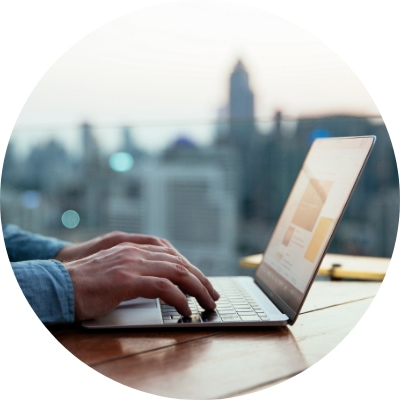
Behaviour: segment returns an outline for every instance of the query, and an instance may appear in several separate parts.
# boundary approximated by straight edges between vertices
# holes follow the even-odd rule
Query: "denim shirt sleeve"
[[[8,255],[15,276],[29,304],[43,323],[48,324],[70,323],[74,321],[74,293],[71,279],[63,264],[56,260],[52,259],[68,242],[24,231],[14,225],[8,225],[3,228],[3,234]]]
[[[55,260],[33,260],[31,261],[13,262],[11,265],[18,282],[28,302],[41,321],[45,324],[55,324],[70,323],[74,322],[74,293],[71,279],[65,267],[59,262]]]
[[[3,234],[8,256],[11,262],[30,260],[50,259],[54,257],[62,247],[63,247],[70,243],[58,239],[44,236],[25,231],[14,225],[6,225],[3,229]]]

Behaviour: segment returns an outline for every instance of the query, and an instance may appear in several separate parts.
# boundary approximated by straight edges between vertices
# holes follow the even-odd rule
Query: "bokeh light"
[[[62,223],[65,227],[69,229],[73,229],[77,227],[78,226],[80,221],[80,217],[78,213],[76,211],[72,210],[66,210],[62,215],[61,219]]]
[[[111,169],[117,172],[124,172],[128,171],[133,167],[134,163],[134,159],[133,159],[132,155],[126,152],[119,152],[112,154],[109,159],[109,164]]]
[[[23,206],[24,207],[28,209],[35,209],[39,207],[41,203],[42,199],[40,193],[34,190],[27,190],[22,193],[20,199]]]

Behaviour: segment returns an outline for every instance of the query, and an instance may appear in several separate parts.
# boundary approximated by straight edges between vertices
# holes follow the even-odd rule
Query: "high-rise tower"
[[[240,120],[240,121],[252,119],[254,118],[254,96],[249,84],[249,75],[242,61],[239,59],[232,72],[230,78],[229,106],[230,118],[233,120]]]
[[[242,61],[239,59],[234,67],[229,79],[228,132],[225,141],[237,152],[239,163],[239,174],[238,178],[239,184],[239,202],[242,214],[245,218],[250,215],[251,205],[250,193],[254,184],[253,163],[255,142],[257,138],[256,131],[254,109],[254,95],[250,84],[249,75]]]
[[[249,141],[255,132],[254,125],[254,95],[249,82],[249,75],[242,61],[238,60],[230,76],[229,85],[229,110],[230,132],[230,139],[236,145],[248,147]]]

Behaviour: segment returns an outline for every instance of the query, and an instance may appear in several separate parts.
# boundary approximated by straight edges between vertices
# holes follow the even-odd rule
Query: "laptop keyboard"
[[[206,322],[221,323],[240,322],[269,321],[268,316],[240,284],[229,278],[220,278],[212,282],[215,289],[220,293],[221,297],[217,302],[217,306],[216,310],[206,310],[202,308],[194,297],[188,297],[188,303],[193,315],[189,317],[184,317],[179,314],[175,308],[163,303],[161,305],[161,310],[164,324],[185,323],[199,323]]]

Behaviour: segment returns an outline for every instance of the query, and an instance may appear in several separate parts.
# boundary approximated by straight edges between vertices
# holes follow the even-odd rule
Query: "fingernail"
[[[213,290],[213,298],[215,301],[219,299],[220,298],[220,294],[214,289]]]
[[[190,317],[192,314],[192,312],[190,308],[191,307],[187,307],[186,311],[184,315],[186,317]]]

